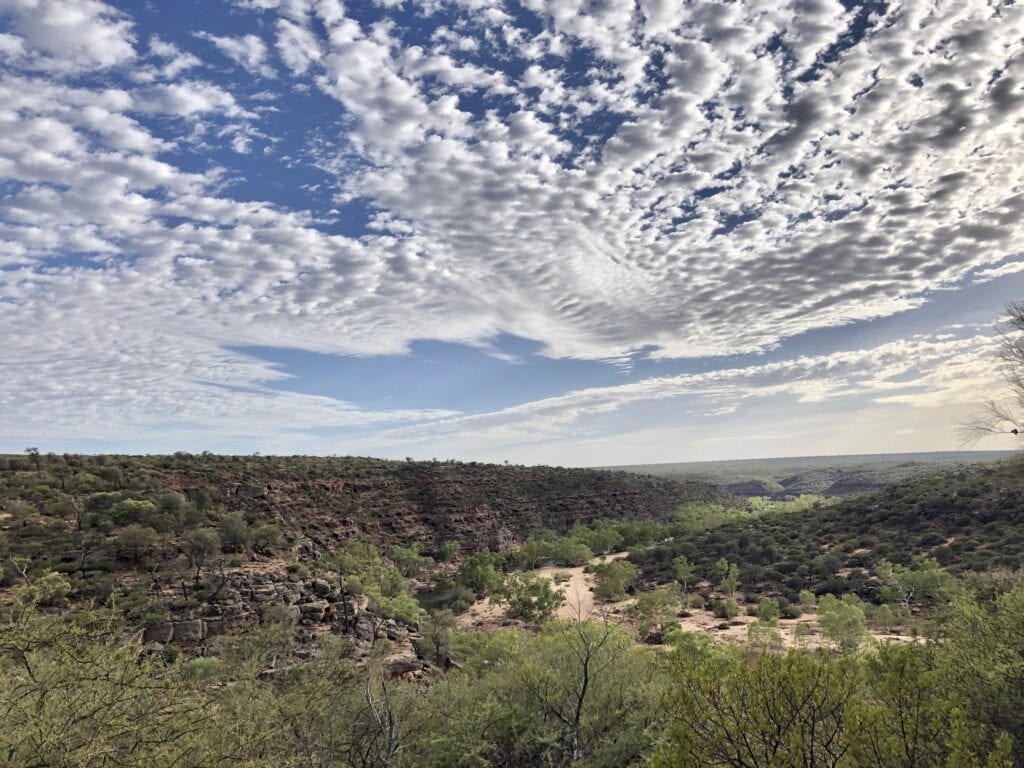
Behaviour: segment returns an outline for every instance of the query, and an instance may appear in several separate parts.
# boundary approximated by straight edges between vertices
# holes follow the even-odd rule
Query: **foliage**
[[[394,546],[391,550],[391,557],[403,577],[407,578],[419,576],[434,563],[433,558],[421,554],[419,544],[415,543],[408,547]]]
[[[498,590],[504,578],[498,568],[501,558],[496,554],[486,551],[480,551],[464,558],[460,564],[458,576],[458,582],[474,592],[479,598]]]
[[[625,560],[611,560],[607,562],[595,564],[592,569],[596,582],[593,592],[595,599],[607,602],[612,602],[624,599],[628,590],[639,576],[639,570],[635,564]]]
[[[681,555],[672,560],[673,576],[681,585],[684,592],[687,590],[687,586],[693,579],[695,572],[694,566],[687,557]]]
[[[564,593],[552,589],[548,581],[528,574],[516,573],[506,578],[496,592],[497,600],[506,606],[507,614],[513,618],[518,618],[528,623],[541,624],[549,620],[557,609],[566,602]]]
[[[827,638],[839,649],[845,653],[851,653],[857,650],[866,638],[865,617],[864,607],[855,595],[844,595],[841,600],[827,594],[818,604],[818,614],[823,635]]]
[[[683,596],[678,586],[673,584],[640,594],[635,603],[629,608],[629,614],[636,623],[638,635],[642,638],[646,638],[655,632],[660,633],[671,623],[676,620]]]
[[[218,523],[222,546],[225,552],[242,552],[249,546],[252,535],[248,524],[243,515],[237,512],[223,514]],[[262,542],[264,547],[268,542]]]
[[[266,555],[272,555],[284,544],[284,535],[280,527],[275,524],[270,523],[266,523],[258,526],[251,531],[251,545],[256,552]]]
[[[1024,567],[1024,477],[1019,458],[991,464],[980,463],[939,474],[926,474],[870,494],[804,510],[771,511],[695,531],[632,554],[629,559],[642,567],[644,579],[662,583],[673,577],[672,560],[683,555],[694,565],[696,578],[714,578],[714,564],[722,558],[737,564],[744,589],[756,592],[779,592],[795,603],[801,590],[840,595],[851,591],[868,597],[878,565],[885,561],[911,569],[915,560],[934,558],[948,574],[959,575],[969,572]]]

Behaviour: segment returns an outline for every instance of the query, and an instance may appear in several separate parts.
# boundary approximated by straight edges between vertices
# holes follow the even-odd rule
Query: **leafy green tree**
[[[152,501],[136,499],[127,499],[117,503],[110,508],[110,516],[117,525],[127,525],[133,523],[139,523],[152,517],[157,508]]]
[[[41,462],[39,447],[28,447],[23,450],[29,458],[33,461],[37,473],[41,471],[41,467],[40,460]]]
[[[654,632],[664,632],[670,625],[678,623],[677,618],[683,595],[677,585],[670,585],[640,594],[634,604],[629,608],[629,614],[636,624],[638,635],[642,638],[646,638]]]
[[[929,558],[915,561],[910,567],[891,563],[884,560],[876,566],[876,572],[883,586],[880,591],[883,601],[899,603],[908,612],[912,604],[917,603],[932,607],[945,605],[955,587],[954,581],[950,575],[942,569],[934,559]]]
[[[563,620],[549,623],[525,649],[520,662],[511,667],[512,699],[521,702],[520,716],[533,723],[534,738],[539,748],[517,765],[547,765],[559,767],[583,764],[597,768],[622,766],[636,760],[650,743],[642,718],[652,717],[650,691],[656,671],[648,656],[639,654],[628,634],[619,626],[609,622]]]
[[[712,612],[717,617],[730,621],[739,615],[740,609],[735,600],[729,599],[723,599],[714,601],[712,608]]]
[[[735,596],[736,590],[739,585],[739,570],[735,563],[729,563],[724,575],[721,576],[720,581],[721,588],[730,600],[735,600]]]
[[[758,604],[757,611],[757,616],[759,620],[769,622],[773,621],[777,623],[781,613],[778,601],[774,599],[765,599]]]
[[[280,527],[275,524],[266,523],[258,526],[252,530],[251,539],[253,550],[260,554],[267,555],[273,555],[284,543],[284,535]]]
[[[793,651],[781,656],[765,652],[749,662],[739,649],[732,648],[721,650],[706,648],[701,652],[674,651],[670,669],[670,688],[665,700],[669,721],[665,739],[650,763],[656,768],[690,768],[712,765],[758,768],[786,768],[800,766],[839,766],[847,749],[843,737],[844,708],[857,686],[858,677],[853,660],[834,660],[826,656]]]
[[[894,627],[899,623],[896,614],[891,605],[887,604],[883,604],[876,609],[871,619],[872,625],[886,633],[890,633]]]
[[[596,580],[596,585],[593,592],[596,599],[607,602],[614,602],[625,598],[627,588],[631,586],[639,576],[639,570],[636,565],[626,560],[618,559],[594,565],[592,570]]]
[[[451,562],[458,555],[460,548],[458,541],[447,541],[442,543],[438,550],[438,557],[441,562]]]
[[[152,528],[133,523],[121,530],[117,538],[116,545],[118,553],[123,557],[133,562],[137,562],[157,549],[160,544],[160,535]]]
[[[185,553],[188,558],[191,567],[195,568],[195,580],[198,581],[203,567],[212,557],[221,551],[221,542],[217,531],[211,528],[203,528],[191,532],[186,538],[184,542]]]
[[[141,646],[123,640],[115,615],[105,610],[88,609],[72,617],[38,613],[38,595],[22,589],[0,616],[0,707],[4,724],[0,731],[0,761],[8,768],[103,766],[130,768],[168,768],[172,766],[213,764],[201,734],[211,715],[207,692],[192,685],[175,667],[167,668],[158,657],[143,654]]]
[[[995,751],[1000,734],[1006,733],[1012,741],[1014,757],[1018,765],[1024,764],[1024,633],[1021,618],[1024,614],[1024,584],[1019,584],[1011,590],[998,596],[993,605],[986,606],[962,595],[956,597],[951,606],[948,620],[943,629],[943,641],[937,645],[937,665],[944,690],[961,702],[965,712],[982,727],[987,747]]]
[[[712,570],[716,580],[720,583],[727,577],[729,570],[730,563],[726,558],[720,557],[715,563]]]
[[[220,537],[223,549],[228,552],[244,552],[249,545],[251,536],[249,526],[241,513],[233,512],[222,516],[219,522]]]
[[[865,613],[863,605],[855,595],[845,595],[841,601],[832,595],[825,595],[818,604],[818,613],[823,635],[836,645],[843,653],[851,653],[856,651],[866,638]]]
[[[553,589],[548,581],[531,575],[518,573],[508,576],[495,592],[499,602],[507,606],[507,612],[510,617],[521,619],[527,623],[542,624],[551,619],[555,612],[566,600],[564,594]]]
[[[420,576],[426,569],[433,565],[433,559],[420,553],[420,547],[417,542],[409,547],[395,546],[391,548],[391,556],[403,578],[412,578]]]
[[[502,573],[498,570],[499,557],[493,553],[484,550],[466,557],[461,561],[458,576],[458,581],[476,593],[478,597],[482,597],[497,590],[503,581]]]
[[[674,577],[682,586],[684,593],[686,592],[688,583],[691,582],[695,574],[695,566],[691,563],[687,557],[680,555],[673,559],[672,564]]]
[[[847,706],[846,740],[850,747],[851,763],[856,766],[879,766],[883,768],[916,768],[920,766],[973,766],[977,768],[1013,765],[1011,743],[1006,733],[999,734],[987,745],[977,724],[968,717],[944,684],[940,659],[936,659],[936,647],[920,644],[884,643],[875,653],[865,657],[863,668],[864,686]]]

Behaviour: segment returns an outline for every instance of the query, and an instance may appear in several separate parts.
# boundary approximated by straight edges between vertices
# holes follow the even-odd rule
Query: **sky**
[[[758,457],[957,449],[957,428],[984,398],[1002,396],[995,323],[1007,302],[1024,297],[1024,5],[996,0],[687,0],[188,0],[104,3],[99,0],[0,0],[0,451],[162,452],[187,451],[437,458],[578,466]],[[996,438],[977,447],[1012,447]]]

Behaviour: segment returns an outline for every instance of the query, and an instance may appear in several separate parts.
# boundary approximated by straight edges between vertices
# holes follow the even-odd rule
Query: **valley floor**
[[[570,567],[548,566],[530,572],[548,581],[554,589],[566,596],[566,602],[556,610],[554,617],[564,619],[609,618],[628,625],[634,624],[629,616],[629,609],[637,600],[633,597],[615,602],[600,602],[594,598],[595,580],[593,575],[586,572],[586,566]],[[710,635],[717,643],[747,643],[749,626],[757,620],[755,616],[741,615],[727,622],[717,616],[709,609],[689,608],[679,620],[678,627],[684,631]],[[810,649],[829,647],[830,643],[822,634],[818,614],[809,611],[797,619],[779,619],[779,628],[783,647]],[[479,631],[514,625],[520,623],[507,617],[501,606],[487,598],[478,601],[457,618],[460,627]],[[876,630],[868,632],[874,640],[912,643],[918,639],[910,635]],[[625,558],[629,553],[624,551],[596,557],[591,561],[592,565]],[[797,636],[796,629],[799,624],[806,624],[809,631],[803,638]],[[707,582],[697,586],[708,587]]]

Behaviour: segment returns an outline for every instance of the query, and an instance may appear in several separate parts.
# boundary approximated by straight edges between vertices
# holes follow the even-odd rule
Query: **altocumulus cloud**
[[[562,436],[578,419],[631,402],[686,395],[738,399],[783,391],[804,400],[837,397],[855,387],[892,403],[970,395],[963,381],[988,382],[992,372],[979,361],[984,339],[910,340],[907,347],[864,350],[858,364],[832,355],[637,382],[603,393],[580,388],[553,399],[473,417],[434,410],[366,411],[353,404],[272,390],[282,372],[232,349],[259,344],[341,354],[401,353],[417,338],[485,345],[501,332],[536,340],[555,359],[689,358],[764,351],[802,332],[887,316],[922,304],[928,291],[1010,273],[1023,233],[1024,6],[997,1],[841,3],[837,0],[591,4],[562,0],[375,3],[328,0],[242,0],[216,7],[235,28],[143,29],[142,12],[93,0],[0,0],[0,370],[0,422],[17,438],[167,434],[168,424],[190,424],[182,434],[204,435],[298,434],[318,426],[378,430],[384,443],[483,428]],[[280,168],[305,179],[283,196],[243,183]],[[914,359],[898,381],[865,360]],[[303,124],[306,103],[333,119]],[[942,374],[973,360],[970,377]]]

